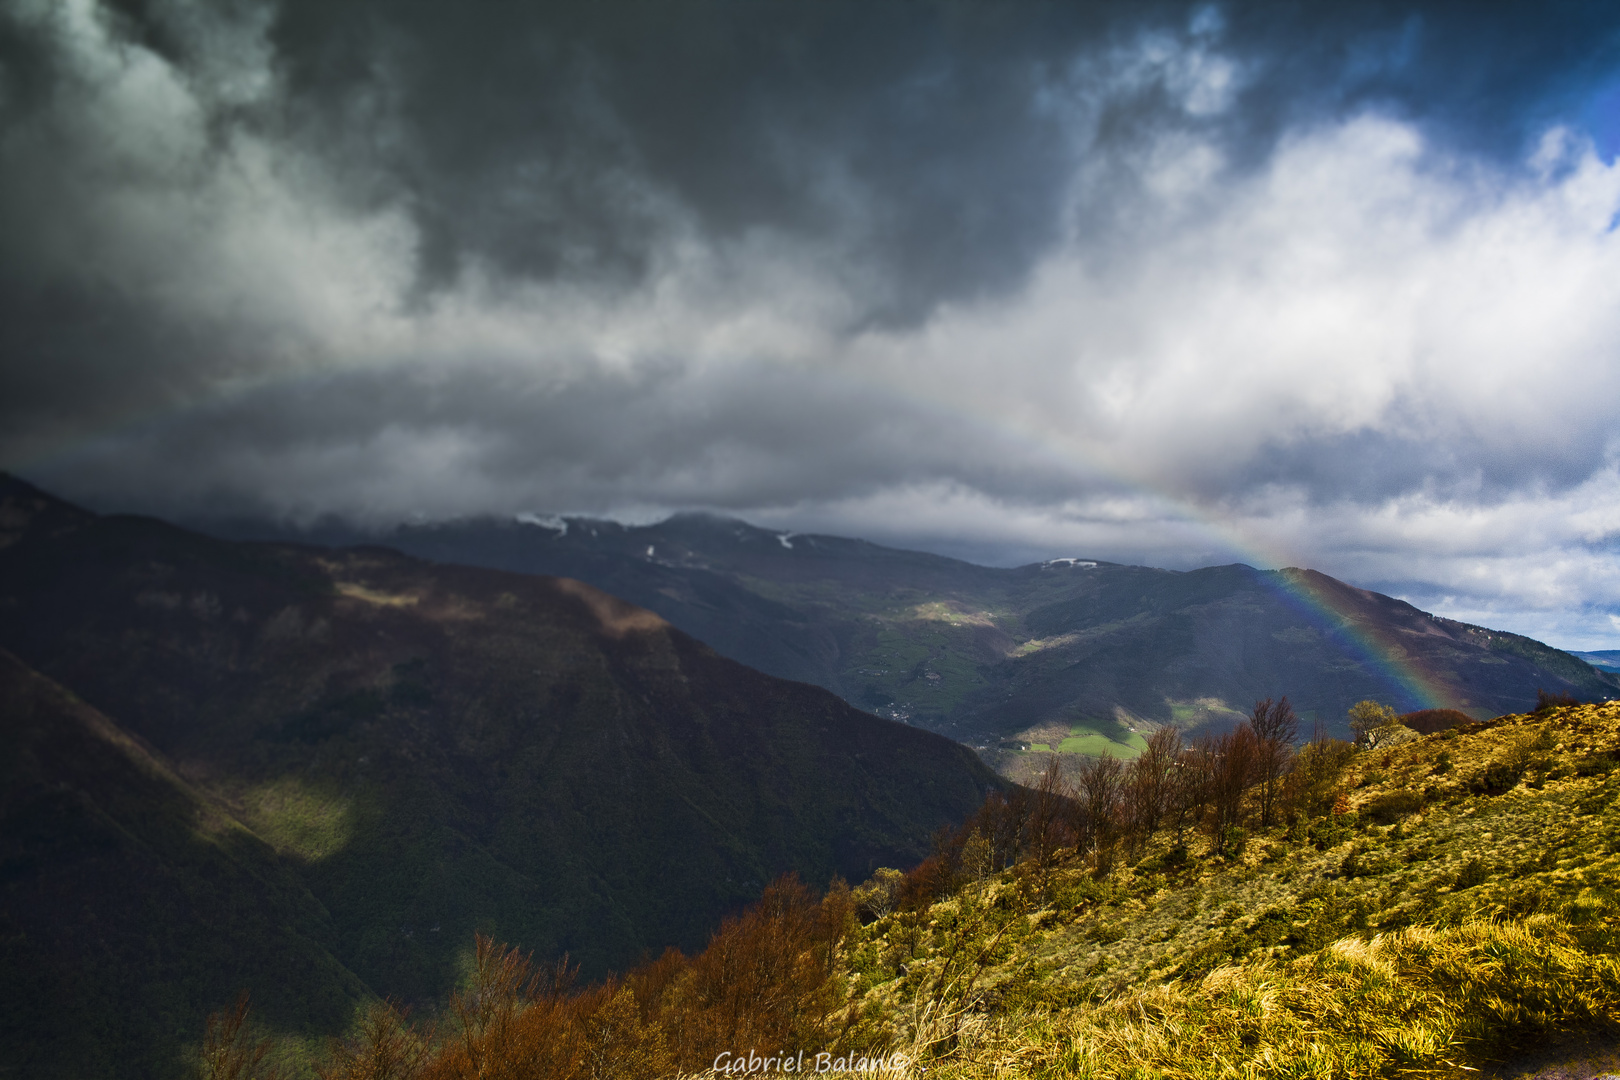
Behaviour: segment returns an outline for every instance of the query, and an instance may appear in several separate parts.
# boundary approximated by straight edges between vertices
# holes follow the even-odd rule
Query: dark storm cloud
[[[406,512],[435,518],[551,507],[596,514],[623,507],[695,504],[740,512],[777,502],[784,489],[810,501],[874,495],[896,485],[957,482],[1039,505],[1072,490],[1076,475],[991,432],[955,425],[943,441],[941,418],[905,400],[858,387],[830,385],[800,373],[764,370],[697,378],[672,368],[629,381],[610,374],[591,374],[559,387],[539,389],[505,371],[468,365],[449,381],[432,372],[358,371],[254,389],[194,410],[133,424],[35,472],[46,483],[77,476],[80,495],[100,506],[184,516],[287,516],[308,521],[337,506],[367,525],[387,525]],[[158,472],[174,479],[154,498],[145,481]]]
[[[1620,524],[1594,511],[1620,482],[1613,240],[1619,174],[1573,132],[1618,64],[1618,17],[1596,4],[778,3],[510,3],[13,0],[0,11],[0,463],[106,507],[359,515],[702,506],[979,552],[1058,550],[1173,563],[1232,554],[1227,534],[1274,539],[1280,557],[1402,581],[1378,552],[1429,552],[1428,581],[1494,579],[1511,596],[1557,593],[1520,564],[1464,567],[1525,516],[1566,522],[1500,559],[1538,560],[1620,604],[1620,576],[1602,545]]]
[[[1105,147],[1145,140],[1179,124],[1213,134],[1237,161],[1262,161],[1282,131],[1373,104],[1430,122],[1443,139],[1515,155],[1538,126],[1617,54],[1614,19],[1598,5],[1137,3],[933,5],[840,0],[812,3],[546,3],[324,2],[218,5],[211,21],[162,0],[127,0],[108,6],[109,37],[150,49],[195,83],[217,80],[229,58],[218,25],[266,19],[278,93],[251,103],[203,96],[211,138],[238,127],[316,155],[340,185],[334,196],[354,206],[405,205],[419,233],[415,268],[425,289],[445,286],[473,258],[511,276],[633,285],[677,228],[720,239],[762,229],[835,246],[841,257],[873,271],[865,307],[852,320],[915,321],[942,301],[1014,289],[1075,220],[1104,245],[1131,177],[1118,170],[1065,218],[1074,168]],[[1087,77],[1073,72],[1144,32],[1196,38],[1200,11],[1244,69],[1236,107],[1214,116],[1192,116],[1162,77],[1144,77],[1082,102]],[[32,26],[0,19],[0,81],[7,124],[31,125],[83,80]],[[10,305],[13,318],[35,304],[23,282]],[[1094,110],[1077,131],[1068,109]]]
[[[811,3],[473,5],[295,2],[281,6],[273,33],[295,113],[328,155],[342,158],[369,184],[407,192],[425,239],[422,268],[429,281],[444,280],[469,254],[492,260],[508,274],[636,276],[677,213],[689,214],[700,232],[721,237],[759,228],[846,242],[850,256],[877,264],[887,288],[870,315],[913,319],[941,300],[1015,287],[1036,258],[1061,237],[1060,213],[1072,170],[1093,145],[1141,140],[1166,124],[1217,126],[1239,159],[1259,160],[1288,126],[1374,104],[1433,121],[1448,139],[1513,155],[1559,101],[1617,55],[1614,20],[1595,5],[1254,4],[1214,9],[1223,45],[1247,66],[1240,107],[1217,119],[1190,118],[1161,81],[1149,78],[1100,102],[1090,138],[1077,140],[1051,95],[1061,95],[1076,62],[1099,57],[1146,29],[1185,39],[1199,5],[1159,3],[929,5],[832,1]],[[1106,204],[1087,223],[1107,227]]]
[[[423,268],[432,280],[450,276],[467,255],[483,256],[514,275],[635,277],[679,214],[704,234],[724,238],[759,228],[838,240],[886,269],[887,310],[912,314],[941,297],[1013,284],[1051,236],[1072,153],[1057,120],[1037,109],[1037,87],[1107,15],[1076,18],[1060,8],[953,8],[835,2],[822,4],[585,4],[479,11],[443,4],[288,5],[275,28],[296,106],[358,173],[406,188],[426,237]],[[385,109],[385,140],[355,139]]]

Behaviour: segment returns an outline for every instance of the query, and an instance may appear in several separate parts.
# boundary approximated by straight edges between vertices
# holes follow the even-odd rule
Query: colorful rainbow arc
[[[1400,710],[1463,707],[1463,695],[1449,681],[1425,670],[1402,645],[1368,621],[1330,590],[1314,588],[1308,575],[1289,565],[1290,557],[1267,551],[1232,522],[1192,498],[1176,494],[1168,488],[1091,459],[1083,464],[1092,474],[1151,498],[1172,512],[1174,516],[1260,569],[1259,578],[1316,628],[1385,684],[1392,699],[1386,702]],[[1082,452],[1051,437],[1043,437],[985,411],[970,413],[915,387],[898,396],[909,403],[933,410],[943,422],[968,426],[1022,446],[1062,468],[1073,469]],[[867,391],[894,393],[892,386],[877,387],[868,382]]]
[[[1292,567],[1264,574],[1262,578],[1353,656],[1364,658],[1370,667],[1393,691],[1396,700],[1389,702],[1399,710],[1462,707],[1465,702],[1454,687],[1408,658],[1407,650],[1387,637],[1387,633],[1359,618],[1345,605],[1336,601],[1329,590],[1313,588],[1307,576]]]

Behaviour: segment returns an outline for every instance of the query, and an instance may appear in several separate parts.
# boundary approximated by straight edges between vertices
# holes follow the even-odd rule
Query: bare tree
[[[1262,828],[1273,824],[1283,774],[1289,761],[1298,729],[1298,720],[1285,696],[1275,703],[1269,698],[1256,703],[1249,722],[1256,740],[1255,755],[1255,769],[1260,787]]]
[[[1086,848],[1097,853],[1098,870],[1103,871],[1109,864],[1111,851],[1117,836],[1119,799],[1123,769],[1119,760],[1105,752],[1080,771],[1079,800],[1082,811],[1083,836]]]
[[[1210,783],[1210,801],[1214,811],[1212,824],[1216,838],[1224,837],[1228,829],[1243,824],[1242,806],[1243,798],[1255,775],[1258,752],[1258,740],[1252,728],[1244,725],[1215,740]]]
[[[1036,860],[1038,869],[1044,874],[1050,866],[1057,850],[1063,845],[1065,808],[1069,800],[1067,785],[1063,779],[1059,756],[1054,753],[1036,786],[1028,796],[1029,810],[1027,821],[1027,850]]]
[[[1016,786],[1006,793],[995,792],[988,796],[968,825],[970,829],[977,828],[989,844],[991,861],[990,871],[995,871],[1011,867],[1018,861],[1028,809],[1028,789]]]
[[[1124,796],[1128,825],[1128,842],[1133,852],[1146,843],[1159,828],[1167,808],[1173,777],[1182,748],[1180,732],[1172,727],[1165,727],[1153,732],[1142,754],[1132,762],[1127,775]]]
[[[1199,824],[1204,816],[1210,802],[1214,755],[1214,742],[1208,735],[1199,737],[1191,746],[1182,749],[1168,778],[1166,803],[1178,847],[1184,844],[1186,830]]]

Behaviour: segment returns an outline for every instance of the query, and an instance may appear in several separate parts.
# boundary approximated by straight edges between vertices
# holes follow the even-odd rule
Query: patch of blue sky
[[[1620,73],[1601,85],[1588,97],[1580,116],[1580,124],[1591,137],[1598,155],[1607,163],[1612,163],[1620,149]]]

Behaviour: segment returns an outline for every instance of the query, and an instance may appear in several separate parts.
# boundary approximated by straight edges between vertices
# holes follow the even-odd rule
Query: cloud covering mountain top
[[[681,3],[677,4],[11,2],[0,13],[0,464],[95,505],[174,513],[340,514],[364,521],[525,510],[647,516],[693,506],[1007,563],[1070,554],[1184,567],[1214,561],[1309,565],[1452,615],[1590,648],[1612,647],[1620,605],[1619,169],[1620,19],[1598,5]]]

